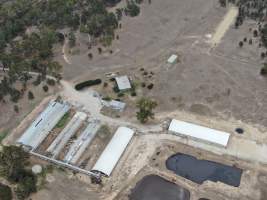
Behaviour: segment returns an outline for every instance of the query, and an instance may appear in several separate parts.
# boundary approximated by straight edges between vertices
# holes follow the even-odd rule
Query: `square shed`
[[[131,84],[129,78],[126,76],[119,76],[121,77],[116,77],[115,79],[119,90],[126,90],[131,89]]]

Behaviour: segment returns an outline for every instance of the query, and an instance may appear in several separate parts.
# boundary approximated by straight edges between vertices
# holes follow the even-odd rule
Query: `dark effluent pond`
[[[168,158],[166,162],[166,167],[170,170],[174,172],[178,175],[190,180],[201,185],[204,181],[209,180],[215,182],[219,181],[232,186],[237,187],[240,185],[241,176],[242,174],[242,170],[238,168],[229,166],[222,164],[206,160],[199,160],[192,156],[180,153],[178,153]]]
[[[135,187],[132,191],[129,197],[130,200],[189,200],[190,198],[190,192],[186,189],[183,188],[156,175],[148,175],[138,182]]]

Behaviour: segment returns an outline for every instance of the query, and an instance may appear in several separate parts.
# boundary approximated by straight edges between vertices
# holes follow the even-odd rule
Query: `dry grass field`
[[[146,1],[142,6],[141,15],[135,18],[124,17],[122,21],[122,29],[118,29],[119,40],[115,40],[111,47],[106,48],[100,56],[97,52],[97,47],[88,50],[87,45],[88,37],[80,34],[77,48],[79,53],[67,56],[71,64],[65,62],[60,51],[56,57],[64,66],[64,78],[75,82],[98,76],[103,77],[105,73],[118,71],[122,74],[127,74],[134,77],[140,75],[140,68],[154,72],[153,80],[154,88],[150,91],[144,91],[143,94],[155,98],[158,102],[160,111],[168,111],[176,109],[188,111],[198,114],[226,118],[232,118],[265,126],[267,125],[266,110],[266,102],[267,92],[266,88],[267,80],[259,75],[261,64],[259,43],[257,38],[253,38],[253,45],[245,43],[243,48],[238,47],[238,42],[245,37],[249,38],[253,35],[248,29],[257,25],[253,22],[247,22],[237,30],[231,25],[228,30],[218,30],[226,33],[223,37],[219,34],[221,42],[215,46],[209,37],[213,35],[220,23],[224,24],[223,19],[229,9],[221,8],[214,0],[190,0],[186,1],[160,0],[155,0],[149,5]],[[179,54],[179,63],[171,66],[166,63],[168,57],[174,53]],[[87,52],[93,52],[93,60],[88,59]],[[114,54],[108,53],[111,48]],[[228,19],[225,24],[230,24]]]

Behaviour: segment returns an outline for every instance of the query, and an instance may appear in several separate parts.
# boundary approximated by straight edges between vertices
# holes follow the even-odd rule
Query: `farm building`
[[[116,77],[115,79],[119,90],[121,91],[131,89],[131,84],[129,78],[126,76],[119,76],[121,77]]]
[[[94,138],[97,132],[100,127],[100,122],[96,120],[91,122],[90,122],[85,129],[80,135],[74,142],[71,146],[69,150],[64,159],[65,162],[73,164],[76,164],[78,160]]]
[[[117,110],[121,112],[125,109],[126,105],[126,103],[119,101],[114,100],[110,101],[110,104],[109,104],[112,109]]]
[[[49,133],[55,126],[63,116],[63,115],[69,111],[70,107],[67,103],[62,103],[54,101],[51,101],[44,111],[41,113],[31,125],[18,140],[17,143],[31,149],[36,149],[48,135]]]
[[[190,137],[194,139],[196,139],[209,143],[215,144],[220,146],[227,147],[228,142],[230,137],[230,134],[228,133],[209,128],[197,125],[190,123],[177,120],[173,119],[171,122],[168,130],[173,133],[179,135],[183,137]]]
[[[102,153],[101,155],[92,169],[92,171],[100,172],[101,173],[107,176],[110,176],[117,163],[121,157],[123,153],[127,147],[130,141],[134,135],[134,131],[133,130],[126,127],[119,127],[115,133],[113,137]]]
[[[77,112],[66,126],[60,133],[48,148],[47,151],[48,152],[52,154],[53,158],[56,158],[64,147],[68,141],[76,132],[80,127],[87,116],[85,113],[81,112]]]
[[[178,56],[174,54],[170,56],[167,62],[170,64],[173,64],[177,62]]]

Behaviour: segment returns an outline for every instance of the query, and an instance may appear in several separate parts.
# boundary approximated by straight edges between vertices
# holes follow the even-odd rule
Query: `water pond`
[[[201,185],[204,181],[209,180],[215,182],[219,181],[232,186],[237,187],[241,184],[240,183],[242,173],[242,169],[235,167],[229,166],[222,164],[206,160],[199,160],[192,156],[180,153],[178,153],[168,158],[166,162],[166,167],[170,170],[174,172],[178,175],[190,180]]]

